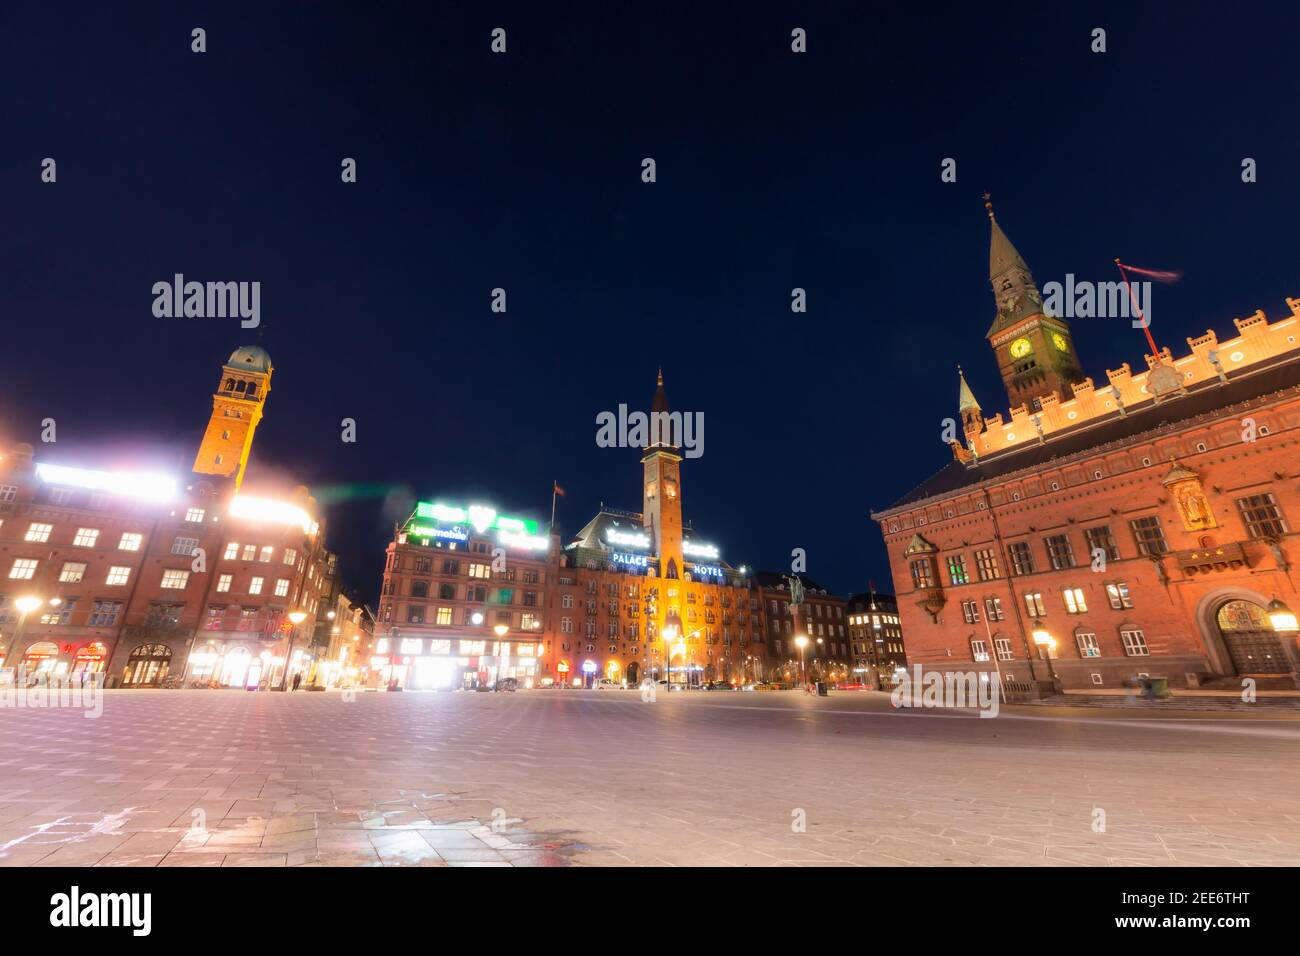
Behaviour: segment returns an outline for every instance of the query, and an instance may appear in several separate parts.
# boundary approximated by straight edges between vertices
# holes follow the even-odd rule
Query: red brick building
[[[1300,300],[1288,299],[1290,314],[1270,322],[1262,312],[1235,321],[1236,336],[1220,342],[1213,331],[1187,341],[1188,352],[1175,358],[1167,348],[1145,356],[1145,370],[1135,374],[1127,364],[1107,372],[1108,387],[1100,388],[1078,370],[1066,320],[1045,314],[1029,269],[994,220],[990,272],[999,311],[988,337],[1015,408],[987,419],[963,377],[959,379],[960,439],[952,441],[953,460],[897,502],[875,513],[889,556],[910,662],[947,669],[983,671],[1005,680],[1076,687],[1115,687],[1136,674],[1167,677],[1173,686],[1238,685],[1246,675],[1290,686],[1298,671],[1295,635],[1277,628],[1267,613],[1272,601],[1300,607],[1291,566],[1299,547],[1291,524],[1300,513]]]
[[[272,371],[269,355],[256,346],[238,349],[222,367],[211,417],[190,474],[145,473],[38,460],[31,445],[19,444],[0,457],[0,641],[5,669],[55,674],[105,673],[110,686],[155,686],[168,678],[212,681],[229,686],[264,685],[305,666],[315,616],[326,611],[319,600],[330,558],[318,509],[305,488],[242,487],[256,426],[262,415]],[[289,615],[305,615],[296,627]]]

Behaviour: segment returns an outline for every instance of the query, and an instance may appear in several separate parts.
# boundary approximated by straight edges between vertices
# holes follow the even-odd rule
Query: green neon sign
[[[534,520],[512,517],[498,514],[495,509],[489,506],[475,504],[464,507],[450,505],[440,502],[418,502],[416,508],[416,516],[445,524],[468,524],[481,533],[493,529],[519,534],[535,535],[539,524]]]

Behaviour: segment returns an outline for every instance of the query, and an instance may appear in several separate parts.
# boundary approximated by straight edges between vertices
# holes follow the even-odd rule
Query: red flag
[[[559,496],[565,496],[565,490],[559,486],[558,483],[553,482],[553,493]]]

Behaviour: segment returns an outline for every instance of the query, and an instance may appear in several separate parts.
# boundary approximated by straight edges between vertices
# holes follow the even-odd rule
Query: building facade
[[[893,595],[871,591],[850,596],[845,608],[849,632],[854,680],[877,689],[883,689],[892,685],[899,670],[907,668],[907,658],[897,600]]]
[[[1291,523],[1300,509],[1296,465],[1300,443],[1300,299],[1287,299],[1291,314],[1270,322],[1262,312],[1234,321],[1237,335],[1221,342],[1213,331],[1187,340],[1188,351],[1176,358],[1167,347],[1145,356],[1146,370],[1135,374],[1127,363],[1107,372],[1109,387],[1099,388],[1078,370],[1066,321],[1045,314],[1027,267],[994,220],[990,274],[999,313],[989,336],[1012,405],[1008,416],[986,417],[963,376],[959,378],[958,407],[964,439],[950,442],[954,460],[893,505],[874,513],[888,551],[910,662],[970,671],[1036,688],[1118,687],[1136,675],[1167,677],[1173,686],[1239,686],[1243,677],[1291,686],[1297,674],[1296,643],[1287,611],[1298,604],[1291,567],[1298,545]]]
[[[760,632],[763,636],[767,662],[766,671],[775,680],[787,683],[798,682],[803,677],[810,681],[824,680],[833,684],[848,682],[852,661],[845,611],[845,600],[832,594],[811,579],[803,579],[803,602],[797,607],[793,604],[788,577],[776,572],[760,571],[753,574],[753,584],[758,601],[760,617]],[[807,639],[802,649],[799,645],[801,636]]]
[[[179,475],[86,468],[36,460],[32,445],[18,444],[0,459],[0,644],[4,649],[4,667],[15,674],[64,676],[104,673],[108,686],[137,687],[191,681],[232,686],[267,686],[304,665],[311,634],[299,624],[316,616],[326,563],[322,520],[307,490],[241,489],[256,424],[260,419],[272,372],[269,355],[255,345],[236,350],[222,369],[212,412],[192,473]]]

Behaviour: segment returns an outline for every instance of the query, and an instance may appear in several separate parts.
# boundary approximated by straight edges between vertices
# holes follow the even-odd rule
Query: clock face
[[[1062,352],[1068,352],[1068,345],[1063,335],[1059,333],[1053,333],[1052,341],[1057,349]]]
[[[1010,353],[1013,358],[1022,358],[1030,354],[1032,350],[1031,342],[1026,338],[1019,338],[1011,343],[1010,348]]]

